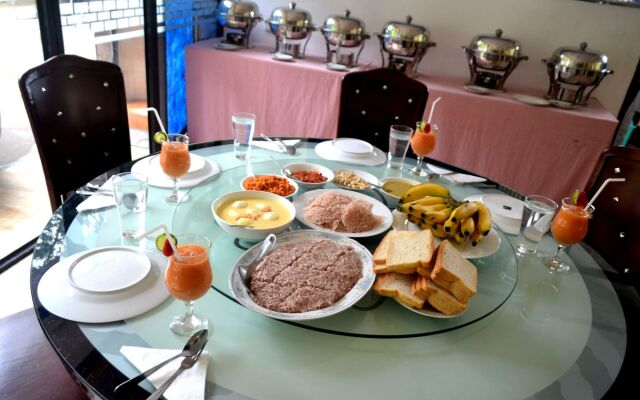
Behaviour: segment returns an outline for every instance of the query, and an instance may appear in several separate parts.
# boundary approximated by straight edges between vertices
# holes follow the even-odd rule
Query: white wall
[[[504,32],[503,36],[520,40],[524,54],[529,56],[529,60],[521,63],[508,79],[506,87],[514,86],[538,88],[547,91],[548,79],[545,66],[538,60],[550,57],[555,48],[569,46],[577,47],[581,41],[589,42],[589,48],[603,52],[608,55],[614,74],[607,77],[594,93],[611,113],[617,115],[640,56],[640,9],[597,4],[573,0],[297,0],[297,8],[310,11],[315,25],[320,26],[329,14],[342,14],[345,8],[350,8],[353,16],[364,20],[368,33],[380,32],[383,26],[390,20],[404,21],[405,15],[413,15],[413,23],[428,27],[437,46],[430,49],[420,65],[422,72],[468,78],[468,70],[462,45],[468,45],[475,35],[481,33],[491,33],[500,27]],[[372,38],[367,42],[361,60],[370,60],[379,66],[380,60],[378,39]],[[266,20],[275,8],[286,5],[287,0],[254,0],[259,6],[263,16]],[[306,54],[325,55],[324,40],[319,32],[314,32]],[[256,43],[273,44],[273,36],[266,32],[266,26],[263,22],[252,32],[252,40]]]

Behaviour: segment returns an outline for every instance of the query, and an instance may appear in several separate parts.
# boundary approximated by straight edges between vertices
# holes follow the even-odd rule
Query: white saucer
[[[185,176],[179,180],[179,188],[189,188],[195,186],[204,180],[212,176],[216,175],[220,172],[220,168],[214,161],[206,159],[198,155],[190,153],[191,159],[191,167]],[[131,167],[131,172],[143,174],[147,176],[149,185],[162,188],[172,188],[173,182],[168,176],[164,174],[159,164],[159,157],[157,156],[147,157],[137,162]]]
[[[68,279],[68,270],[72,263],[85,254],[96,250],[92,249],[63,259],[49,269],[42,277],[37,288],[38,297],[43,306],[52,313],[63,318],[82,323],[103,323],[119,321],[137,316],[151,310],[169,297],[169,293],[164,282],[164,276],[167,260],[158,250],[141,250],[149,259],[151,263],[149,272],[144,278],[134,285],[118,291],[103,293],[95,293],[79,290],[72,286]]]
[[[483,87],[475,85],[464,85],[464,89],[472,93],[484,95],[489,94],[494,91],[493,90]]]
[[[349,164],[369,166],[375,166],[383,164],[387,161],[387,155],[379,149],[372,145],[372,151],[364,157],[354,156],[336,150],[332,143],[332,139],[316,144],[315,151],[318,156],[324,159],[332,161],[337,161]]]
[[[549,106],[550,102],[544,98],[533,96],[522,94],[513,94],[512,96],[515,100],[528,104],[536,106]]]
[[[216,43],[214,47],[221,50],[233,51],[238,49],[241,48],[237,45],[229,43],[219,42],[220,43]]]
[[[106,293],[118,291],[131,287],[144,279],[152,268],[149,258],[137,248],[125,247],[106,247],[86,252],[70,264],[68,271],[68,280],[71,286],[84,291],[96,293]]]
[[[287,62],[294,61],[294,57],[288,54],[280,53],[276,53],[274,54],[273,55],[273,59],[280,61],[289,61]]]
[[[548,101],[552,106],[565,109],[574,109],[578,108],[578,106],[572,103],[564,101],[550,99]]]
[[[363,140],[351,138],[337,138],[332,140],[332,145],[334,149],[342,153],[351,157],[368,157],[372,154],[373,146],[369,143]]]
[[[348,69],[349,68],[344,65],[335,63],[327,63],[326,66],[327,69],[335,71],[347,71]]]

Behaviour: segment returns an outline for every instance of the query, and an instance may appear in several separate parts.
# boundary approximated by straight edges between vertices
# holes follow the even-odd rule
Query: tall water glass
[[[403,125],[392,125],[390,129],[388,158],[387,167],[390,168],[398,169],[402,168],[413,130],[411,127]]]
[[[256,116],[253,114],[243,112],[233,113],[232,116],[233,136],[234,142],[234,153],[237,158],[243,160],[250,158],[251,147],[251,143],[254,133]]]
[[[553,216],[559,205],[554,201],[546,197],[537,195],[530,195],[525,198],[523,210],[523,215],[520,229],[516,243],[516,252],[523,255],[536,253],[538,244],[542,238],[544,234],[548,232],[551,226]]]
[[[186,198],[180,199],[178,192],[180,178],[184,176],[189,171],[190,165],[190,157],[188,148],[189,140],[188,136],[180,134],[169,134],[167,140],[162,143],[159,161],[164,173],[170,177],[173,181],[172,191],[164,199],[170,203],[176,203],[181,200],[185,202]]]
[[[145,214],[147,202],[148,182],[148,178],[144,175],[129,173],[116,174],[112,179],[114,196],[118,212],[121,228],[122,236],[126,239],[131,239],[138,234],[145,231]]]

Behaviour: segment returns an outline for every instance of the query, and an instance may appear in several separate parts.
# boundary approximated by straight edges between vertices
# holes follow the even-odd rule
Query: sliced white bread
[[[433,290],[428,284],[429,278],[424,276],[419,275],[415,275],[415,277],[411,288],[414,295],[422,299],[427,300],[430,294],[432,294]]]
[[[431,276],[431,280],[440,286],[450,291],[460,302],[467,303],[470,297],[477,293],[477,270],[475,266],[467,260],[462,255],[451,243],[446,240],[440,244],[436,257],[435,264]]]
[[[437,310],[447,315],[455,315],[464,311],[467,307],[467,303],[458,301],[452,294],[445,289],[441,287],[431,280],[427,280],[425,279],[427,287],[426,291],[428,293],[427,302]]]
[[[392,297],[405,304],[417,308],[422,308],[424,304],[425,300],[413,294],[411,290],[411,286],[413,282],[414,276],[405,274],[393,273],[377,275],[376,281],[373,286],[373,291],[382,296]]]
[[[385,265],[387,257],[389,245],[390,241],[397,231],[393,230],[390,230],[376,248],[373,254],[374,265]]]
[[[387,273],[395,272],[405,274],[415,274],[416,272],[416,268],[402,269],[392,269],[386,266],[386,264],[380,265],[378,265],[374,264],[373,270],[376,275]]]
[[[435,245],[434,237],[430,230],[424,230],[420,231],[397,231],[389,242],[386,261],[386,266],[391,270],[407,270],[411,268],[424,267],[428,267],[432,258]]]

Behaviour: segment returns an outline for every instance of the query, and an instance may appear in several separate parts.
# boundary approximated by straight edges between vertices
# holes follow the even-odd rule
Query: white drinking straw
[[[140,234],[133,236],[137,240],[146,237],[157,231],[162,229],[164,231],[166,238],[169,242],[177,261],[182,261],[177,249],[174,243],[170,239],[171,235],[166,225],[161,224],[147,231]]]
[[[624,178],[609,178],[607,179],[606,179],[593,197],[584,208],[586,210],[590,209],[589,208],[603,190],[609,182],[624,182],[627,180]]]
[[[162,132],[164,133],[168,133],[167,132],[161,120],[158,112],[155,108],[151,107],[147,108],[145,108],[146,112],[151,111],[153,112],[160,127]]]
[[[436,104],[441,100],[441,97],[438,97],[432,104],[432,105],[428,119],[428,121],[426,121],[430,124],[431,123],[432,115],[433,115]]]

